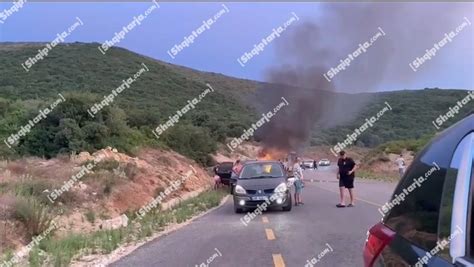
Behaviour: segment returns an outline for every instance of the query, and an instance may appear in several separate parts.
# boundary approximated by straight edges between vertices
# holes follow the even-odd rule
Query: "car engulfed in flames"
[[[279,160],[283,161],[287,156],[288,153],[285,151],[275,148],[262,148],[258,153],[258,159],[261,160]]]
[[[296,152],[292,151],[290,152],[282,149],[274,148],[261,148],[258,154],[258,160],[277,160],[281,162],[284,166],[285,168],[285,172],[286,170],[289,177],[293,176],[293,167],[295,162],[296,164],[297,156]]]

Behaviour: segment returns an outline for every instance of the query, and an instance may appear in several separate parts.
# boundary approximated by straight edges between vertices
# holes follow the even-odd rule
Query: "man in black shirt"
[[[347,207],[354,207],[354,194],[353,190],[354,186],[354,181],[356,165],[352,158],[346,156],[344,151],[339,152],[340,157],[338,161],[338,165],[339,169],[337,177],[339,179],[340,199],[340,203],[335,206],[340,207],[345,207],[344,196],[344,188],[347,188],[349,192],[351,202]]]

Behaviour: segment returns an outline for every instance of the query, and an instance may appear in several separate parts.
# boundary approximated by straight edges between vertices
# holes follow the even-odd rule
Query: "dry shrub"
[[[59,154],[56,156],[56,160],[57,159],[62,163],[67,163],[71,161],[71,156],[67,154],[63,153],[64,154]]]
[[[378,160],[382,162],[390,162],[390,159],[387,154],[384,153],[378,157]]]
[[[115,169],[117,169],[120,165],[121,164],[117,161],[113,159],[108,159],[100,162],[94,167],[94,170],[106,170],[111,172]]]
[[[157,160],[157,162],[166,166],[174,166],[175,162],[174,162],[169,158],[164,156],[160,156]]]
[[[0,160],[0,169],[5,169],[8,165],[8,161],[6,160]]]
[[[32,238],[32,237],[40,234],[50,227],[53,217],[51,210],[48,206],[42,204],[41,202],[34,198],[18,197],[14,205],[14,217],[18,220],[22,222],[27,230],[28,238]]]
[[[17,175],[21,175],[27,172],[27,165],[25,162],[21,161],[17,161],[13,162],[10,162],[7,166],[7,170],[8,170],[13,174]]]
[[[4,194],[0,195],[0,220],[7,220],[13,218],[13,209],[15,202],[16,198],[13,195],[9,194]]]
[[[139,173],[139,169],[137,165],[129,162],[130,163],[127,163],[124,169],[124,171],[126,175],[130,180],[134,180],[134,177]]]

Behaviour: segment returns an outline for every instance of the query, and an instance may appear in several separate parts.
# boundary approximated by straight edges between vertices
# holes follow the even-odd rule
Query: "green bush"
[[[206,167],[212,163],[212,159],[209,155],[217,150],[217,142],[211,138],[209,132],[203,128],[190,125],[177,125],[165,132],[163,140],[169,147],[176,151],[193,159]]]
[[[33,44],[16,49],[7,49],[0,52],[0,101],[0,139],[6,138],[37,115],[38,111],[48,106],[59,98],[58,93],[62,94],[66,100],[60,104],[28,134],[20,140],[14,150],[0,146],[0,157],[5,158],[28,155],[50,158],[62,153],[68,154],[83,151],[93,152],[108,146],[115,147],[120,151],[133,155],[142,147],[166,147],[165,143],[155,137],[152,132],[158,125],[163,124],[192,100],[208,89],[206,83],[210,83],[217,89],[208,95],[191,110],[179,120],[178,125],[192,125],[203,131],[214,142],[223,142],[233,129],[232,124],[248,125],[254,115],[253,111],[234,98],[238,93],[221,78],[217,77],[216,82],[209,81],[197,72],[190,76],[185,70],[166,65],[121,48],[114,48],[109,51],[112,57],[100,58],[94,56],[97,49],[97,44],[76,44],[58,45],[50,56],[43,61],[41,65],[26,74],[22,68],[10,67],[16,65],[17,60],[35,52],[41,46]],[[111,105],[107,106],[91,117],[88,111],[94,104],[100,102],[126,79],[132,76],[143,67],[142,62],[151,70],[145,73],[117,97]],[[204,154],[209,151],[208,146],[199,146],[205,150],[189,152],[189,148],[180,147],[204,164],[208,159]],[[168,144],[181,141],[172,142],[170,137]]]
[[[44,180],[40,179],[34,179],[28,176],[26,178],[20,179],[12,184],[13,188],[12,189],[15,195],[29,198],[30,197],[36,198],[43,204],[50,205],[51,203],[47,198],[45,191],[53,189],[53,184]]]
[[[34,198],[44,205],[53,206],[54,204],[47,197],[48,192],[56,187],[55,183],[47,180],[36,178],[27,175],[11,183],[0,183],[0,191],[11,191],[17,196],[29,198]],[[76,199],[76,194],[72,191],[65,191],[58,197],[58,201],[64,203],[73,203]]]
[[[415,152],[416,153],[420,151],[432,138],[434,136],[430,135],[426,135],[418,139],[398,140],[385,143],[376,148],[376,150],[385,152],[386,153],[391,153],[398,154],[402,153],[402,151],[406,150]]]
[[[88,210],[85,214],[85,216],[88,222],[93,223],[95,222],[95,215],[94,211],[90,210]]]

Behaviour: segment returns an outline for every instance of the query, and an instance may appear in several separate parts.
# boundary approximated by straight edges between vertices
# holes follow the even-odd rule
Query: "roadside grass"
[[[35,266],[53,266],[57,267],[69,265],[72,260],[81,256],[95,254],[108,254],[122,245],[129,243],[141,241],[157,232],[163,231],[166,226],[182,223],[207,210],[218,205],[225,195],[227,195],[227,191],[223,190],[210,190],[204,192],[193,198],[181,202],[176,206],[170,210],[162,211],[158,208],[151,211],[141,218],[134,218],[133,213],[129,212],[130,221],[128,226],[112,230],[102,230],[88,234],[74,233],[58,239],[49,238],[42,240],[37,249],[33,249],[30,253],[29,258],[30,265]],[[47,254],[46,258],[43,254]]]
[[[0,256],[0,261],[1,263],[8,262],[15,256],[14,252],[15,252],[13,249],[9,248],[4,251],[3,255]]]
[[[53,181],[40,179],[27,174],[26,176],[22,176],[18,179],[14,181],[0,183],[0,193],[5,194],[10,193],[18,197],[33,198],[39,201],[43,205],[51,207],[55,206],[55,204],[48,200],[47,196],[49,191],[53,188],[59,187],[59,185]],[[57,198],[58,202],[61,202],[66,205],[72,203],[76,200],[76,195],[70,191],[66,191]]]
[[[357,177],[360,178],[364,179],[380,181],[393,182],[397,182],[400,180],[398,176],[394,175],[388,175],[384,174],[384,175],[374,173],[374,172],[368,170],[360,169],[358,170],[357,171]]]
[[[14,207],[14,217],[23,223],[26,229],[27,235],[30,240],[35,236],[42,234],[44,231],[50,227],[53,217],[50,207],[46,206],[40,202],[35,198],[17,198]]]
[[[45,257],[44,253],[40,251],[37,247],[36,247],[31,250],[35,252],[34,253],[30,253],[29,256],[28,260],[29,264],[30,267],[38,267],[43,266],[42,263],[44,262],[45,258]]]

